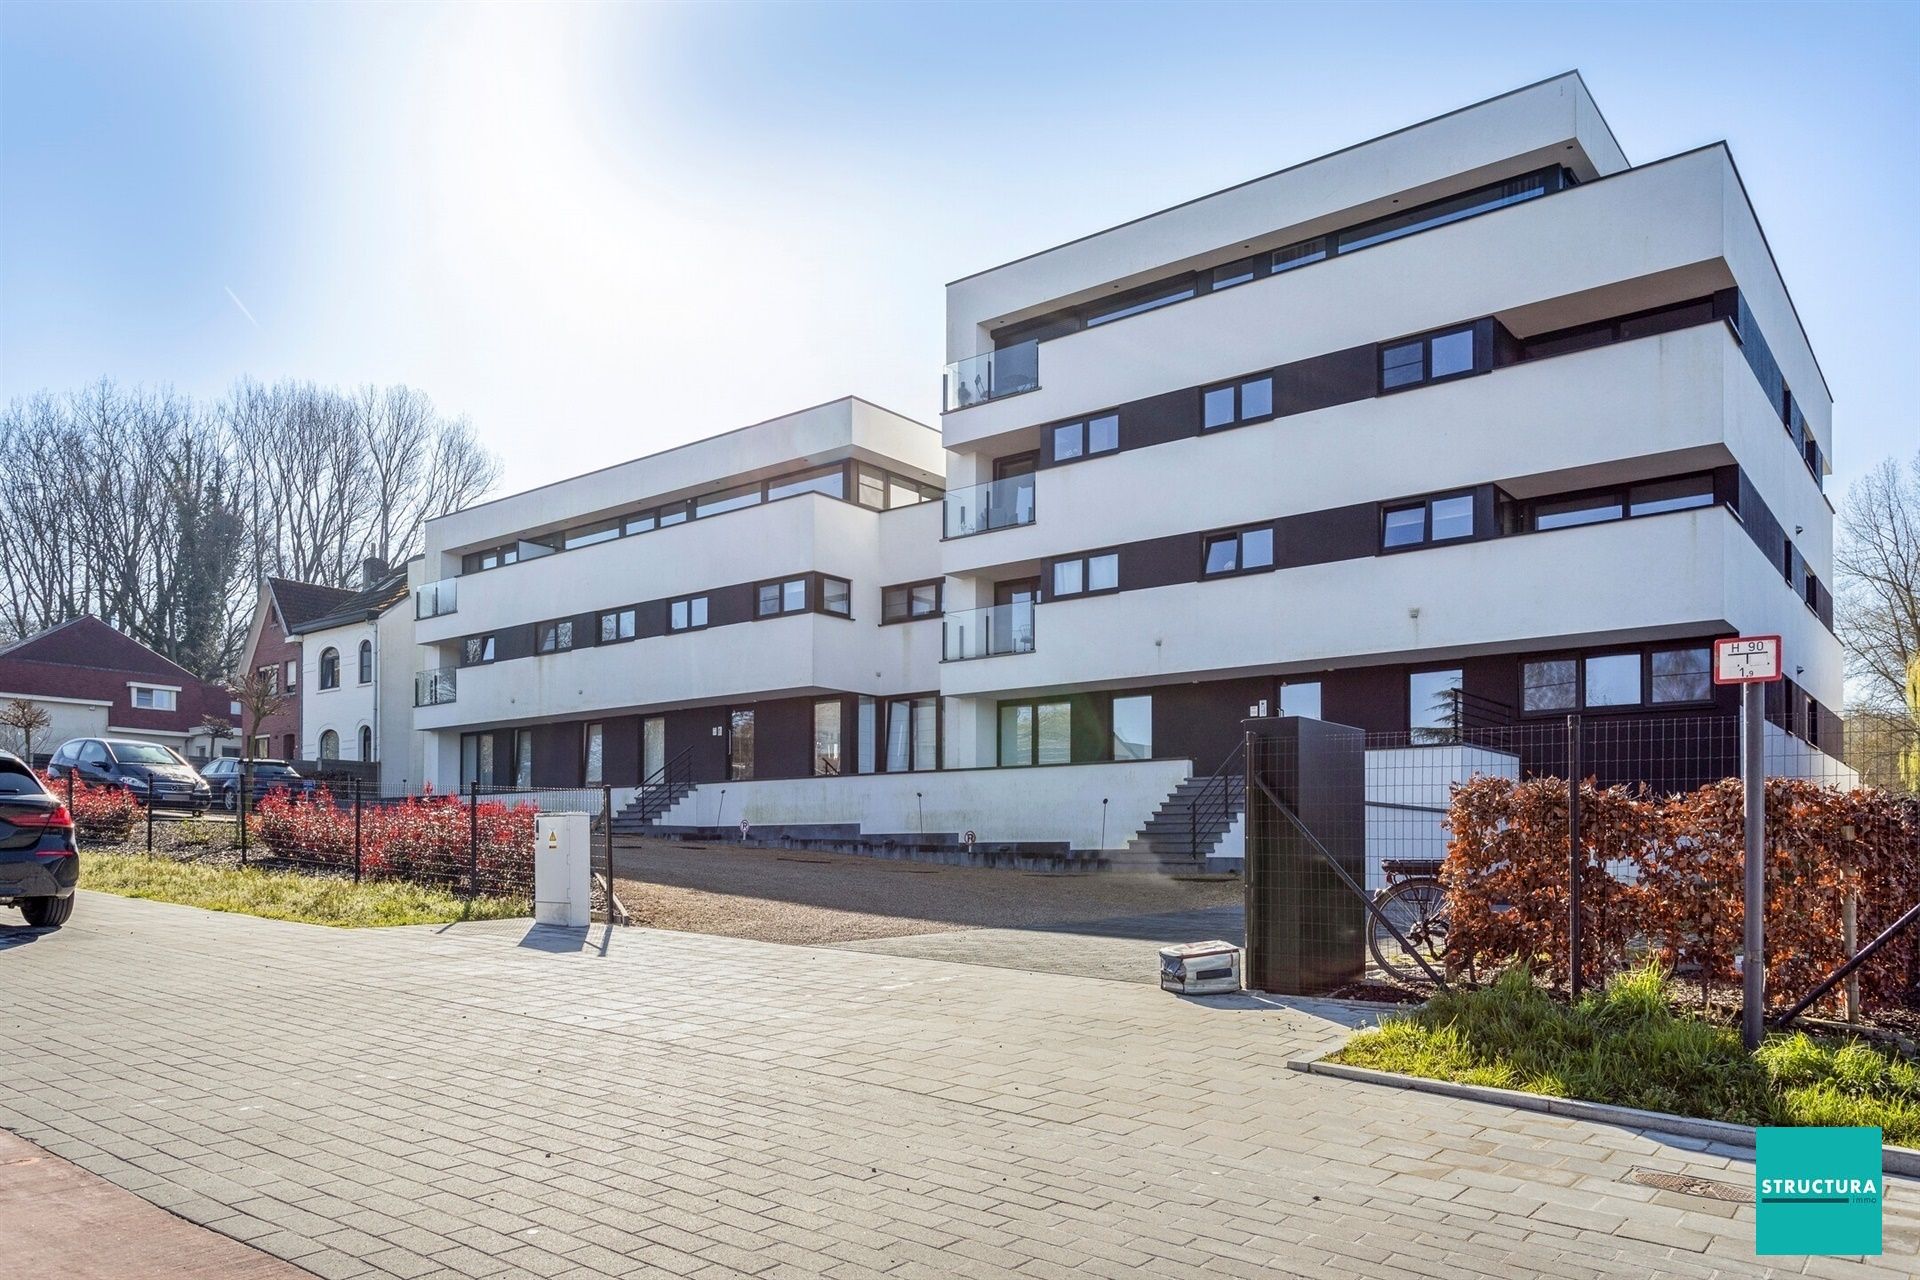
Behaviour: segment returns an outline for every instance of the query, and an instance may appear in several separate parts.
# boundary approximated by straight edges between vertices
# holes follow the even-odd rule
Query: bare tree
[[[0,726],[13,730],[18,736],[21,743],[21,756],[31,766],[33,762],[33,741],[35,735],[48,729],[51,724],[51,716],[45,709],[34,703],[24,699],[14,698],[0,706]]]
[[[1881,714],[1914,718],[1904,693],[1911,665],[1920,657],[1920,453],[1903,465],[1887,458],[1851,486],[1842,515],[1836,557],[1839,630],[1862,705]]]

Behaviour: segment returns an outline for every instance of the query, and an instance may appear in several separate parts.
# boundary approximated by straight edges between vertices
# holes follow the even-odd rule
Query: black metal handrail
[[[651,822],[663,815],[677,798],[676,789],[691,782],[691,747],[683,750],[641,781],[636,799],[639,817],[642,822]]]
[[[1225,819],[1231,810],[1233,781],[1243,779],[1244,770],[1235,770],[1235,764],[1245,756],[1245,742],[1244,737],[1193,798],[1189,807],[1189,853],[1196,860],[1203,856],[1200,833],[1204,826],[1210,826],[1214,821]]]

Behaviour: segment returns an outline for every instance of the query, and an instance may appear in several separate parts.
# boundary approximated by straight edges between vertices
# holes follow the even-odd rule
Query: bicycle
[[[1436,972],[1445,974],[1444,956],[1449,922],[1447,898],[1438,876],[1442,861],[1438,859],[1385,859],[1381,865],[1389,884],[1374,896],[1375,911],[1369,912],[1368,947],[1375,961],[1387,977],[1398,982],[1431,982],[1415,954]],[[1405,940],[1405,946],[1383,922],[1383,916]]]

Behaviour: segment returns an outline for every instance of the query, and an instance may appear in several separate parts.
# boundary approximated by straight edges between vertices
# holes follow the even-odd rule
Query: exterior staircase
[[[1243,774],[1231,772],[1211,778],[1192,777],[1178,785],[1124,849],[1111,852],[1107,861],[1113,870],[1146,871],[1168,874],[1204,871],[1208,857],[1245,807],[1245,783]]]
[[[656,783],[643,788],[613,819],[613,829],[616,834],[629,835],[646,835],[654,832],[661,818],[698,785],[688,776],[670,783]]]

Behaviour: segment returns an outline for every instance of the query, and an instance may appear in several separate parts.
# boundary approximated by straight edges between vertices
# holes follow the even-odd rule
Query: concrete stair
[[[1166,874],[1199,872],[1205,868],[1207,858],[1245,807],[1245,778],[1236,772],[1217,780],[1195,776],[1179,784],[1125,848],[1108,853],[1110,869],[1156,872]],[[1194,825],[1194,807],[1206,795],[1199,826]]]
[[[685,780],[664,788],[659,783],[637,796],[613,818],[613,829],[616,834],[639,835],[651,834],[659,830],[658,818],[668,812],[696,786],[692,780]],[[641,815],[643,797],[647,802],[647,809],[654,816],[650,819],[643,819]]]

